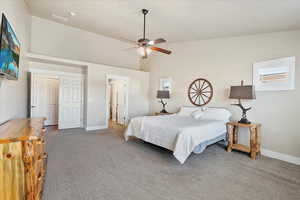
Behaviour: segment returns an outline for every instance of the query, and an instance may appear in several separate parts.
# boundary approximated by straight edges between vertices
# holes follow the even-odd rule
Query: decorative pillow
[[[181,110],[177,113],[177,115],[182,116],[191,116],[192,113],[200,109],[199,107],[193,107],[183,106],[179,109]]]
[[[200,109],[198,110],[197,110],[191,113],[191,116],[195,119],[200,119],[204,114],[204,112]]]
[[[224,108],[206,108],[203,112],[203,116],[202,114],[201,119],[212,120],[216,120],[229,121],[230,118],[232,114],[226,109]]]

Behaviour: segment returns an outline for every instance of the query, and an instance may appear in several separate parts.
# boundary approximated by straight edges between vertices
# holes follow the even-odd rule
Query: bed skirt
[[[193,153],[199,154],[203,152],[206,148],[208,146],[218,142],[223,141],[221,140],[225,141],[226,144],[227,142],[227,135],[225,132],[224,134],[217,137],[213,139],[206,141],[202,143],[201,143],[194,148]]]

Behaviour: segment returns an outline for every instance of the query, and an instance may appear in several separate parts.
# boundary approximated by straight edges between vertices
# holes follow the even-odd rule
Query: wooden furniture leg
[[[250,129],[250,155],[251,159],[255,160],[256,158],[257,147],[256,144],[257,146],[256,141],[256,129],[257,128],[253,127],[248,128]]]
[[[231,152],[232,151],[233,139],[233,131],[234,127],[232,125],[228,125],[227,127],[228,133],[228,143],[227,152]]]
[[[239,127],[238,126],[234,126],[233,130],[234,128],[233,133],[233,144],[238,144],[238,135]]]
[[[256,129],[256,142],[257,140],[256,149],[259,156],[261,155],[261,149],[260,151],[261,147],[261,128],[259,125]]]

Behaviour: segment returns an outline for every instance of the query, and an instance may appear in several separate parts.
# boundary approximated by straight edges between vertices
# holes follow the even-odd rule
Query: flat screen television
[[[19,76],[19,70],[20,48],[20,43],[15,34],[12,28],[4,14],[2,14],[2,19],[0,37],[0,76],[4,76],[8,79],[12,79],[17,80]]]

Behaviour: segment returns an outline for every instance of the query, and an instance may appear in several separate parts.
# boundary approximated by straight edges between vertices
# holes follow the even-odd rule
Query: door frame
[[[129,94],[130,78],[126,76],[123,76],[111,74],[106,74],[106,85],[105,89],[106,97],[106,119],[106,123],[105,127],[109,128],[108,127],[109,123],[109,97],[109,79],[113,79],[125,81],[127,86],[125,91],[126,93],[126,100],[125,111],[126,109],[125,116],[125,127],[128,123],[129,109],[129,104],[128,100],[129,98]]]
[[[29,93],[30,100],[28,104],[30,111],[30,116],[32,116],[32,111],[31,107],[32,103],[32,89],[33,85],[32,80],[33,82],[33,77],[36,75],[48,77],[57,78],[59,81],[59,87],[60,85],[60,78],[63,77],[72,77],[81,78],[82,80],[82,92],[81,97],[82,101],[81,106],[81,127],[79,128],[83,128],[84,127],[84,123],[85,117],[84,118],[85,109],[84,104],[85,106],[85,100],[84,96],[85,92],[85,74],[76,73],[68,72],[62,72],[50,70],[43,69],[29,68],[30,76],[30,95]],[[59,96],[58,103],[60,103],[60,86],[58,96]],[[58,128],[59,126],[59,122],[60,122],[59,118],[59,114],[58,117]],[[59,104],[58,107],[58,113],[60,112],[59,109]]]

